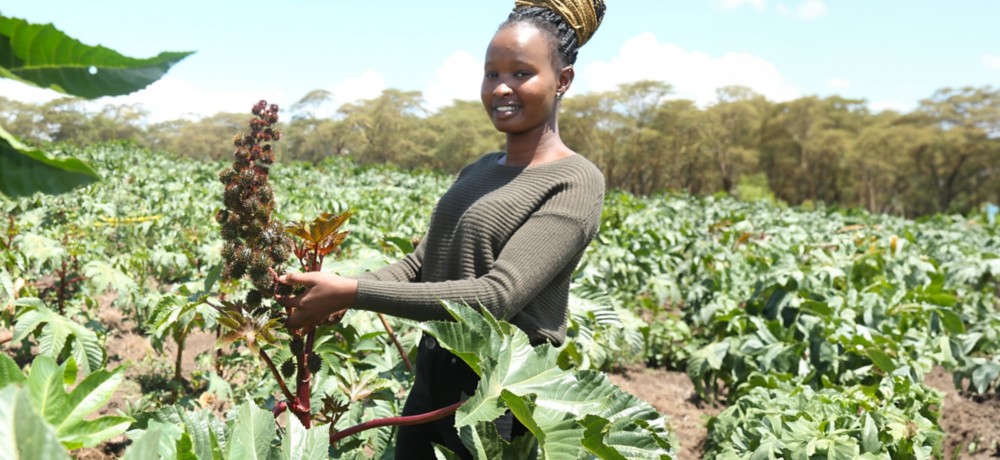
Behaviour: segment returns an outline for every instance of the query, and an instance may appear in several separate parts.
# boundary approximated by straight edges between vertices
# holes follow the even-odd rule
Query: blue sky
[[[334,92],[334,105],[377,95],[385,88],[420,90],[432,111],[456,98],[477,100],[483,52],[498,23],[505,18],[514,1],[474,0],[408,1],[402,0],[261,2],[217,0],[157,2],[120,1],[0,0],[0,13],[38,23],[50,22],[84,43],[105,45],[133,57],[149,57],[161,51],[197,51],[153,86],[134,95],[98,101],[102,103],[141,103],[156,120],[226,111],[244,112],[260,97],[288,106],[315,88]],[[839,95],[866,99],[873,109],[909,110],[942,87],[999,85],[1000,81],[1000,0],[607,0],[608,12],[600,31],[580,52],[572,94],[613,89],[623,82],[654,78],[674,85],[674,96],[711,104],[716,86],[745,84],[777,101],[808,95]],[[49,100],[55,94],[0,79],[0,95],[31,101]]]

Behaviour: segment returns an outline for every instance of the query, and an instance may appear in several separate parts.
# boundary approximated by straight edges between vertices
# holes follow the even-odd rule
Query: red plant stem
[[[261,348],[259,352],[260,357],[265,361],[272,373],[275,377],[286,398],[290,401],[294,401],[294,396],[289,390],[280,373],[275,366],[273,362],[263,349]]]
[[[275,406],[272,411],[274,418],[277,418],[283,413],[287,410],[287,403],[284,401],[280,401],[275,404]]]
[[[331,433],[330,438],[330,443],[333,444],[342,439],[365,430],[386,426],[407,426],[431,422],[448,416],[454,414],[457,410],[465,401],[461,401],[456,403],[434,411],[416,415],[391,417],[373,420],[357,425],[335,433]]]
[[[413,371],[412,365],[407,355],[397,337],[395,336],[392,328],[383,314],[379,313],[378,316],[382,323],[389,336],[395,345],[400,355],[403,360],[406,367],[409,372]]]
[[[298,357],[296,379],[296,396],[292,401],[290,408],[298,417],[303,426],[307,429],[311,427],[311,410],[310,406],[311,392],[311,373],[308,367],[307,358],[312,352],[313,345],[315,340],[315,328],[308,333],[305,345]]]

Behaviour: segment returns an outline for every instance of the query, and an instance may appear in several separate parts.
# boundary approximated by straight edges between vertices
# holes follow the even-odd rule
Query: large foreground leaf
[[[153,58],[139,59],[128,57],[106,47],[86,45],[66,35],[50,24],[32,24],[20,19],[0,16],[0,78],[8,78],[88,99],[128,94],[144,88],[162,77],[172,66],[192,53],[188,52],[164,52]],[[77,187],[100,180],[98,174],[82,161],[74,158],[57,159],[40,150],[29,148],[21,144],[10,134],[0,128],[0,193],[13,197],[30,195],[40,191],[47,194],[65,193]]]
[[[25,390],[17,386],[11,385],[0,390],[0,447],[0,459],[6,460],[23,459],[45,459],[58,460],[70,458],[66,451],[60,443],[54,431],[36,411]]]
[[[510,449],[523,449],[523,445],[512,446],[485,441],[492,438],[488,423],[509,410],[527,427],[538,441],[538,449],[546,459],[606,458],[611,459],[672,458],[665,419],[646,403],[614,386],[603,374],[590,371],[564,371],[557,366],[558,351],[549,345],[532,347],[525,333],[509,324],[498,322],[483,308],[481,314],[466,306],[445,305],[457,322],[423,323],[422,329],[436,337],[441,345],[463,359],[480,374],[481,380],[476,392],[456,413],[456,427],[470,451],[478,457],[493,457]],[[476,434],[471,433],[468,427],[476,427]]]
[[[41,327],[41,331],[38,340],[39,350],[41,354],[58,360],[66,342],[70,343],[70,355],[76,359],[76,363],[85,374],[102,367],[104,360],[104,349],[94,331],[49,309],[37,298],[18,299],[14,304],[22,310],[15,322],[13,334],[13,340],[16,344]]]
[[[39,191],[48,194],[59,194],[100,180],[100,176],[87,164],[75,158],[55,158],[40,150],[30,148],[22,144],[0,126],[0,192],[11,197],[27,196]]]
[[[90,99],[105,96],[114,96],[128,94],[144,88],[162,77],[172,66],[192,53],[188,52],[164,52],[153,58],[139,59],[128,57],[106,47],[86,45],[60,31],[50,24],[31,24],[21,19],[0,16],[0,77],[13,78],[45,88],[50,88],[60,92]]]
[[[39,356],[34,361],[25,384],[30,400],[39,414],[52,426],[59,441],[69,449],[94,446],[124,432],[133,421],[131,418],[118,416],[105,416],[87,420],[83,419],[104,406],[110,399],[123,380],[125,367],[119,367],[112,371],[101,370],[90,374],[69,393],[64,387],[66,366],[60,367],[48,356]]]
[[[271,412],[259,408],[248,401],[238,409],[236,423],[231,433],[228,445],[228,458],[233,459],[264,460],[271,458],[272,450],[271,442],[275,437],[275,421]]]

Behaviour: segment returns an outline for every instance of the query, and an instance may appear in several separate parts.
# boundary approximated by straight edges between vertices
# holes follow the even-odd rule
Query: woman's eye
[[[531,73],[527,71],[518,71],[513,74],[517,77],[527,77],[531,75]]]
[[[496,78],[497,75],[496,72],[485,72],[484,77],[485,78]]]

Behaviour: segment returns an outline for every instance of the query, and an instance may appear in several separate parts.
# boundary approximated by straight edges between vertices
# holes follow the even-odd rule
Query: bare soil
[[[985,397],[962,393],[956,390],[950,373],[940,367],[935,369],[925,377],[925,383],[943,393],[939,422],[946,435],[944,446],[945,459],[991,459],[1000,458],[1000,399],[995,392]]]
[[[709,403],[698,398],[691,381],[685,372],[640,367],[630,369],[618,374],[609,374],[610,380],[624,390],[651,404],[658,412],[669,416],[670,428],[680,445],[674,448],[679,460],[701,459],[707,435],[706,424],[709,417],[716,415],[724,409],[721,405]]]

